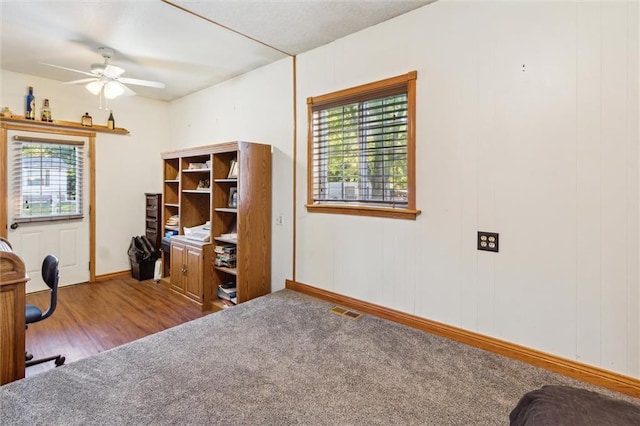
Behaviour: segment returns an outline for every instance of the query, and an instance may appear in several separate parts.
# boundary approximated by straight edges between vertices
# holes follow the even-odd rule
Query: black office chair
[[[41,309],[34,305],[27,304],[26,307],[25,317],[27,328],[29,324],[41,321],[52,315],[55,310],[57,303],[57,296],[59,276],[58,266],[59,262],[57,258],[52,255],[48,255],[44,260],[42,266],[42,276],[44,281],[50,289],[51,294],[50,303],[48,309],[43,313]],[[32,360],[33,356],[27,353],[25,365],[27,367],[50,361],[55,361],[56,366],[64,365],[65,357],[61,355],[52,356],[35,360]]]

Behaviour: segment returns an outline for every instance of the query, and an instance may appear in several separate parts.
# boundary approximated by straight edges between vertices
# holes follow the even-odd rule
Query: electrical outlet
[[[490,232],[478,231],[477,242],[477,249],[479,250],[497,252],[499,251],[499,234]]]

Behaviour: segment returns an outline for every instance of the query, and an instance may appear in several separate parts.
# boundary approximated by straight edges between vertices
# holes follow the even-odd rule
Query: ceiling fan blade
[[[92,77],[94,78],[88,78],[63,82],[63,84],[79,84],[88,83],[94,81],[95,81],[99,78],[96,77]]]
[[[116,78],[118,77],[125,72],[125,70],[119,67],[112,65],[107,65],[104,69],[102,74],[111,78]]]
[[[125,85],[120,83],[122,86],[124,90],[124,95],[129,96],[135,96],[136,94],[134,91]]]
[[[165,88],[166,86],[164,83],[160,82],[145,80],[136,79],[130,78],[119,78],[118,80],[123,83],[142,86],[158,88]]]
[[[57,65],[45,63],[40,63],[43,65],[45,65],[57,68],[74,72],[90,76],[95,77],[95,74],[83,71],[65,67]]]

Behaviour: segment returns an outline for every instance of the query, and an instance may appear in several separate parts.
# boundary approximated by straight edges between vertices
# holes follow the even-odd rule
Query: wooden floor
[[[81,359],[200,317],[210,313],[202,313],[199,307],[161,285],[150,280],[140,282],[131,278],[120,278],[92,284],[81,284],[58,288],[58,305],[52,316],[43,321],[29,325],[26,335],[26,349],[37,358],[60,354],[64,355],[68,363]],[[44,310],[49,306],[49,292],[40,292],[27,295],[27,303],[37,305]],[[56,367],[52,361],[27,368],[26,377],[31,376]]]

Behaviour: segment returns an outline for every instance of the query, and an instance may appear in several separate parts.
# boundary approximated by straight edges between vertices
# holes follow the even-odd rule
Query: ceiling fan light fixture
[[[126,71],[122,68],[109,64],[109,59],[115,54],[112,48],[100,47],[98,50],[104,58],[104,63],[92,64],[89,72],[74,69],[52,64],[45,64],[53,67],[75,72],[91,77],[66,82],[63,84],[85,84],[85,88],[92,94],[100,97],[100,107],[102,108],[103,99],[114,99],[122,95],[133,96],[137,94],[126,85],[130,84],[156,88],[165,88],[165,84],[161,82],[131,78],[122,78],[120,82],[121,75]]]
[[[85,86],[88,91],[94,95],[98,95],[101,91],[103,87],[103,82],[98,80],[89,83]]]
[[[116,81],[108,81],[104,86],[104,94],[105,98],[109,99],[113,99],[123,94],[124,93],[124,89],[120,83]]]

